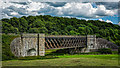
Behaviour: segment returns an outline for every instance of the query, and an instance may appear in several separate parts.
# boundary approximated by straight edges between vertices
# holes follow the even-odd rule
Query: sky
[[[89,2],[85,0],[84,1],[80,0],[79,1],[75,0],[71,2],[69,1],[70,2],[66,2],[62,0],[61,1],[63,2],[56,2],[52,1],[52,2],[48,0],[44,0],[44,2],[39,0],[1,0],[0,3],[0,10],[2,10],[2,16],[0,16],[0,19],[5,18],[19,17],[33,15],[33,16],[40,15],[49,15],[63,17],[74,17],[78,19],[92,20],[96,20],[105,21],[109,23],[118,24],[118,18],[120,18],[120,16],[118,14],[118,0],[106,0],[106,2],[102,1],[96,2]]]

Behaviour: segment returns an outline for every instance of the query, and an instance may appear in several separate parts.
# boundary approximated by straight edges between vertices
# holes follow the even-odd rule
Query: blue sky
[[[98,20],[103,21],[110,22],[114,24],[118,24],[118,17],[119,17],[117,13],[118,13],[118,2],[89,2],[91,3],[87,2],[36,2],[36,0],[25,0],[23,1],[19,0],[13,1],[15,0],[2,0],[0,3],[3,6],[0,9],[1,11],[2,9],[2,17],[0,17],[1,19],[3,18],[7,18],[18,17],[18,18],[22,16],[26,16],[33,15],[33,16],[40,15],[47,15],[58,16],[62,17],[60,16],[69,17],[75,17],[79,19],[94,20]]]
[[[105,20],[110,20],[111,21],[115,24],[118,24],[118,16],[116,15],[114,16],[106,16],[101,18],[101,19],[107,21]]]

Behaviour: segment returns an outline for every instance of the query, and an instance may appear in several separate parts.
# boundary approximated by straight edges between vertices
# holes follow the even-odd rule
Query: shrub
[[[2,60],[9,60],[17,58],[12,54],[10,47],[10,44],[14,38],[18,37],[19,36],[9,35],[4,35],[3,33],[2,38]]]
[[[112,54],[112,50],[109,48],[102,48],[97,51],[100,52],[102,54]]]
[[[100,54],[100,52],[89,52],[89,54]]]
[[[19,57],[18,60],[30,60],[43,59],[52,59],[57,58],[59,57],[49,56],[27,56],[25,57]]]
[[[112,54],[118,54],[118,51],[112,51]]]

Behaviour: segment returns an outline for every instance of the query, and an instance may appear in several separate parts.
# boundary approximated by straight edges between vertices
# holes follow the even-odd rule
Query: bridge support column
[[[38,55],[41,56],[45,56],[45,34],[38,34]]]
[[[87,48],[85,48],[85,52],[90,52],[96,49],[96,35],[87,35]]]

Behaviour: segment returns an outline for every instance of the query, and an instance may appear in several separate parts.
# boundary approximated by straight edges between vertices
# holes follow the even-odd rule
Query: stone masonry
[[[45,54],[45,46],[44,45],[45,39],[44,35],[45,36],[44,34],[22,34],[21,37],[16,38],[11,42],[11,46],[10,47],[13,54],[18,57],[31,56],[39,56],[37,55],[44,56]]]

